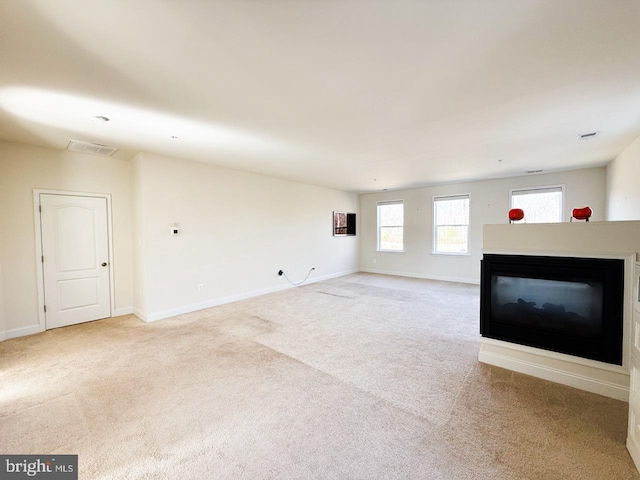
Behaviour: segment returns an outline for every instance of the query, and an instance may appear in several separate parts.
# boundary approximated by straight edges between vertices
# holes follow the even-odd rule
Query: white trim
[[[616,399],[621,401],[628,402],[629,396],[629,388],[615,383],[562,370],[548,366],[526,361],[521,359],[517,359],[494,352],[487,351],[481,348],[479,355],[479,361],[488,364],[547,380]]]
[[[296,286],[290,284],[274,286],[219,298],[214,299],[203,302],[171,308],[167,310],[148,313],[142,311],[134,307],[132,313],[145,322],[152,322],[179,315],[234,302],[260,296],[285,290],[292,288],[297,288],[305,285],[348,275],[359,272],[359,269],[354,269],[310,279],[302,285]]]
[[[431,255],[456,256],[467,256],[471,255],[470,250],[471,239],[470,238],[471,231],[470,227],[471,215],[471,193],[462,193],[464,194],[442,195],[436,195],[432,196],[432,242]],[[437,206],[436,208],[437,201],[444,200],[444,199],[453,200],[460,200],[467,199],[469,205],[467,222],[466,226],[467,230],[467,248],[465,252],[441,252],[437,250]],[[465,226],[463,225],[454,225],[457,226]]]
[[[111,317],[115,316],[116,307],[115,302],[115,283],[114,260],[113,238],[112,234],[113,230],[111,198],[111,194],[105,194],[107,201],[107,220],[108,242],[108,248],[110,283],[110,315]]]
[[[559,189],[564,195],[565,184],[556,184],[558,185],[539,186],[531,187],[527,187],[513,188],[509,189],[510,197],[513,197],[514,192],[522,192],[515,195],[524,195],[532,193],[539,193],[543,191],[556,191]]]
[[[382,201],[376,202],[376,252],[389,253],[404,253],[405,249],[404,248],[405,244],[404,237],[404,228],[405,218],[404,199],[396,199],[398,200]],[[380,212],[379,207],[387,205],[402,205],[403,209],[402,234],[403,232],[402,249],[400,250],[388,250],[380,248]],[[392,228],[396,228],[399,226],[391,227]]]
[[[524,251],[515,249],[501,249],[497,250],[489,249],[483,249],[481,253],[486,254],[522,255],[531,256],[540,256],[563,257],[586,258],[620,259],[630,261],[631,263],[635,263],[636,254],[628,252],[613,252],[609,253],[595,252],[550,251],[548,250],[528,250]]]
[[[116,309],[112,311],[112,317],[116,317],[121,316],[132,314],[134,312],[134,308],[132,307],[126,307],[122,308]]]
[[[41,218],[40,213],[40,193],[48,193],[51,191],[37,189],[33,189],[33,209],[34,213],[33,217],[34,221],[35,241],[35,259],[36,265],[38,314],[38,325],[42,332],[46,329],[46,319],[44,309],[44,279],[42,262],[37,260],[43,255],[42,240]]]
[[[432,201],[435,202],[436,200],[445,199],[450,199],[450,200],[470,198],[470,193],[462,193],[458,194],[453,194],[433,195],[432,197]]]
[[[43,264],[37,260],[43,255],[41,222],[40,211],[40,194],[70,196],[102,198],[106,199],[107,205],[108,258],[109,262],[110,286],[110,317],[115,316],[115,280],[113,254],[113,248],[111,194],[43,189],[33,189],[33,206],[34,214],[36,269],[37,279],[38,311],[39,328],[41,332],[46,330],[46,316],[44,312],[45,299],[44,296],[44,285]]]
[[[2,334],[0,334],[0,341],[31,335],[41,333],[45,330],[39,326],[41,325],[34,325],[27,327],[23,327],[16,329],[6,331]]]
[[[139,318],[140,319],[146,322],[149,322],[147,314],[144,312],[135,307],[132,307],[132,314]]]
[[[413,278],[417,278],[443,281],[459,283],[463,283],[479,285],[481,280],[467,277],[457,277],[436,275],[408,272],[395,271],[378,269],[362,268],[360,272],[379,274],[397,276]]]
[[[634,403],[630,402],[628,420],[628,429],[626,446],[637,468],[640,469],[640,445],[638,442],[637,434],[636,432],[638,427],[637,409]]]
[[[570,363],[612,372],[617,374],[628,375],[628,370],[622,366],[607,363],[552,351],[537,348],[505,341],[490,338],[482,337],[481,344],[494,346],[522,352],[540,357],[544,357]]]
[[[633,310],[640,312],[640,263],[637,263],[636,259],[632,294]]]
[[[380,201],[376,202],[376,206],[383,205],[403,204],[404,204],[404,199],[395,199],[397,200]]]
[[[632,459],[637,469],[640,470],[640,446],[630,434],[627,438],[627,442],[626,445]],[[632,431],[630,430],[636,426],[629,425],[628,431]]]

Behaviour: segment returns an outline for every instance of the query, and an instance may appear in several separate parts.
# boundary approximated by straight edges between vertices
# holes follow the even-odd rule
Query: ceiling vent
[[[98,155],[107,157],[110,156],[118,150],[117,148],[104,145],[86,142],[75,140],[70,140],[67,147],[68,150],[73,151],[90,154]]]
[[[596,137],[600,133],[597,131],[595,132],[591,132],[583,134],[580,134],[577,139],[577,141],[582,141],[591,139]]]

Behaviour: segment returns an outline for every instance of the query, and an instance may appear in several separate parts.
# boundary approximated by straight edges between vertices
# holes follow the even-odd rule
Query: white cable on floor
[[[282,273],[286,279],[290,283],[295,286],[298,286],[304,283],[309,277],[312,271],[316,269],[313,266],[309,271],[305,278],[300,282],[296,283],[297,282],[292,282],[288,277],[284,271],[282,271]]]

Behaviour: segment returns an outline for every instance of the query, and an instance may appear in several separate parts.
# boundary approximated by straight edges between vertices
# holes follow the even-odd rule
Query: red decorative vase
[[[583,206],[585,207],[574,208],[572,212],[572,218],[574,218],[578,220],[584,220],[588,221],[592,214],[592,209],[588,206]]]
[[[512,208],[514,209],[509,210],[508,214],[509,220],[510,222],[522,220],[524,217],[524,212],[522,209],[516,208]]]

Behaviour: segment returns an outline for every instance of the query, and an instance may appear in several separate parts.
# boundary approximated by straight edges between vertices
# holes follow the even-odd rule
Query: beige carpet
[[[640,479],[625,448],[627,408],[624,403],[484,365],[478,364],[478,290],[475,286],[365,274],[358,274],[149,324],[128,316],[69,327],[0,343],[0,453],[79,453],[81,479],[495,479]]]

